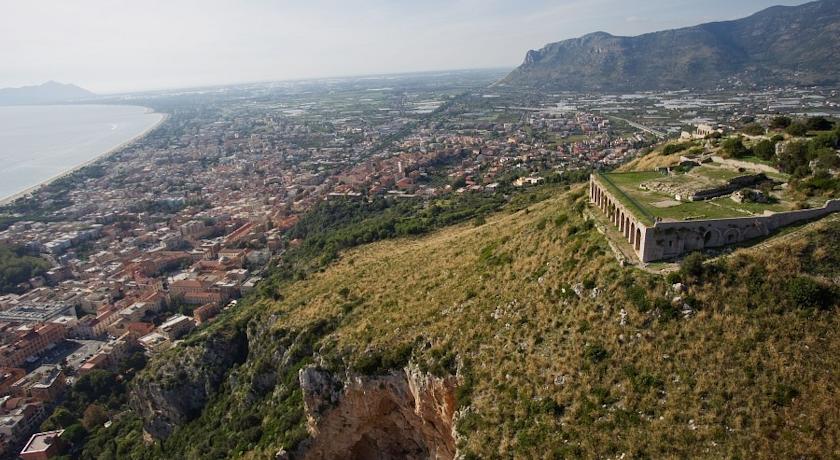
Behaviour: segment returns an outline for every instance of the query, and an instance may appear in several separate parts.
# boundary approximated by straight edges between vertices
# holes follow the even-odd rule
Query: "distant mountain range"
[[[501,84],[549,90],[606,91],[623,91],[704,88],[739,85],[828,85],[840,83],[840,0],[823,0],[792,7],[775,6],[740,20],[709,23],[692,27],[656,32],[634,37],[621,37],[602,32],[550,44],[539,50],[532,50],[527,53],[524,63],[502,80]]]
[[[72,84],[64,84],[53,81],[49,81],[40,85],[0,89],[0,105],[19,105],[55,103],[72,101],[90,98],[96,96],[95,94]]]

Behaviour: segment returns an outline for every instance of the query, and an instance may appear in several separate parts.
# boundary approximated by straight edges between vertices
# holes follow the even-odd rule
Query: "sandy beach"
[[[0,206],[4,206],[15,201],[19,198],[35,193],[40,189],[61,178],[65,177],[108,157],[118,152],[144,137],[159,127],[169,118],[169,114],[163,113],[156,113],[152,108],[146,108],[148,113],[154,113],[160,116],[160,119],[151,126],[139,134],[87,161],[38,183],[21,191],[5,197],[0,198]]]

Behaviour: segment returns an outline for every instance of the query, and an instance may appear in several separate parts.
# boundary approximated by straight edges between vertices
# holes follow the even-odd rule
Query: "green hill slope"
[[[253,298],[183,344],[158,357],[132,384],[131,408],[121,420],[89,441],[83,456],[106,458],[276,458],[315,458],[335,446],[349,446],[341,453],[347,458],[380,448],[407,458],[450,455],[450,445],[464,458],[650,457],[735,458],[829,457],[836,453],[840,429],[838,394],[840,343],[836,285],[840,272],[840,224],[835,220],[817,225],[797,243],[765,248],[759,253],[741,252],[712,265],[690,267],[680,276],[688,291],[678,292],[669,280],[617,265],[605,239],[584,218],[585,188],[579,187],[517,210],[507,209],[488,217],[485,224],[452,226],[423,237],[385,241],[346,251],[326,269]],[[148,445],[142,444],[141,424],[159,439]]]

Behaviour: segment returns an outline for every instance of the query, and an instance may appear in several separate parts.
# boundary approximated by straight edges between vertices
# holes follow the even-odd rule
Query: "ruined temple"
[[[644,263],[675,258],[692,251],[729,245],[768,235],[779,228],[798,222],[816,219],[840,210],[840,200],[830,200],[821,208],[781,212],[766,212],[762,215],[714,219],[666,220],[651,216],[629,196],[623,194],[619,188],[611,185],[606,177],[594,173],[590,177],[589,190],[591,203],[603,212],[629,243],[640,260]]]

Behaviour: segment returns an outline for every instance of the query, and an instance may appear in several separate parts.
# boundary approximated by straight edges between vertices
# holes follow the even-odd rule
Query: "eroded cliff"
[[[455,395],[456,377],[438,378],[411,367],[378,377],[353,377],[343,383],[326,371],[316,366],[310,366],[300,371],[300,382],[303,392],[310,439],[301,453],[304,459],[346,459],[373,460],[396,459],[453,459],[456,453],[453,423],[456,406]]]
[[[161,359],[157,361],[158,366],[140,375],[133,384],[129,397],[130,406],[143,418],[145,431],[158,439],[167,438],[175,428],[193,419],[199,415],[212,395],[216,393],[229,369],[246,358],[248,349],[244,334],[240,332],[210,334],[207,339],[192,346],[180,346],[172,352],[174,359]]]

